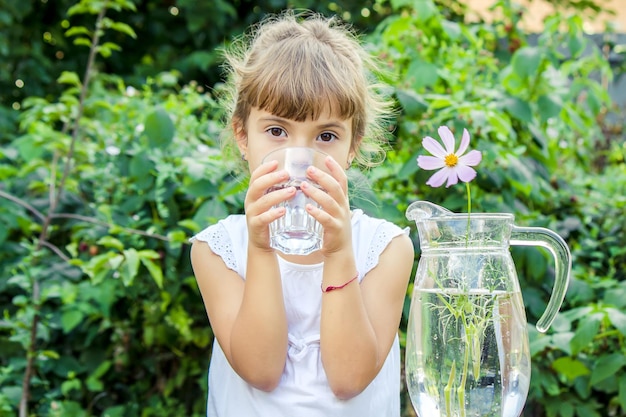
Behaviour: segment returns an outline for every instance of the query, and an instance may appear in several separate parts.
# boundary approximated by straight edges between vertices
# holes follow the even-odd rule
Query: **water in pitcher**
[[[407,382],[411,398],[418,415],[428,417],[518,417],[526,400],[530,376],[530,357],[522,297],[520,292],[491,291],[484,289],[462,291],[458,289],[434,288],[421,289],[415,288],[412,306],[420,306],[411,311],[409,326],[413,330],[407,340]]]

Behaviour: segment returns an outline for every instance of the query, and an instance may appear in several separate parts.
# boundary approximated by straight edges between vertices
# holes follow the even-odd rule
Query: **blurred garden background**
[[[221,87],[219,48],[267,13],[294,6],[337,15],[354,24],[371,51],[386,63],[385,84],[399,106],[387,160],[374,170],[350,173],[359,186],[351,202],[367,212],[413,228],[403,213],[412,200],[428,199],[455,211],[465,211],[464,187],[433,189],[424,184],[430,173],[418,169],[415,159],[422,152],[421,140],[442,125],[471,132],[473,146],[484,154],[472,192],[473,211],[515,213],[517,225],[549,227],[565,238],[573,254],[573,270],[569,290],[558,318],[545,335],[533,329],[549,298],[553,280],[551,255],[533,247],[513,249],[528,317],[533,365],[530,393],[524,417],[626,416],[626,27],[621,0],[553,0],[537,15],[534,1],[380,0],[313,1],[259,0],[0,0],[0,416],[75,417],[197,417],[205,415],[206,381],[212,335],[190,266],[188,238],[228,213],[242,213],[245,180],[232,174],[233,162],[221,157],[219,142],[222,111],[216,103]],[[407,393],[403,392],[403,416],[414,416]]]

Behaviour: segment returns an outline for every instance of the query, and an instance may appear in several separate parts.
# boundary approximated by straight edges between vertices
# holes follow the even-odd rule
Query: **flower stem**
[[[466,247],[468,244],[469,240],[470,226],[471,206],[471,194],[469,182],[466,182],[465,185],[466,185],[467,197],[467,211],[468,215],[466,237]]]
[[[456,360],[453,360],[451,367],[448,383],[444,388],[444,392],[446,412],[446,416],[453,417],[452,410],[452,391],[456,373]]]
[[[467,380],[467,376],[469,365],[470,350],[472,346],[471,341],[474,336],[473,326],[467,326],[467,319],[464,313],[461,316],[464,324],[466,328],[465,331],[465,338],[464,355],[462,369],[461,379],[458,387],[457,388],[457,398],[459,409],[459,417],[466,417],[465,400],[465,391]]]
[[[471,194],[469,182],[465,182],[467,193],[468,198],[467,202],[468,210],[468,218],[471,211]]]

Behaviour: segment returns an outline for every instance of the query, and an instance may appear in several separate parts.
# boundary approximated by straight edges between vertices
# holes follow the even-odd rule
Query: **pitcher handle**
[[[540,227],[521,227],[513,226],[510,241],[510,245],[525,246],[539,246],[549,250],[555,261],[555,280],[552,294],[545,311],[536,324],[537,331],[546,332],[555,318],[563,302],[568,287],[571,270],[571,256],[569,248],[563,238],[551,230]]]

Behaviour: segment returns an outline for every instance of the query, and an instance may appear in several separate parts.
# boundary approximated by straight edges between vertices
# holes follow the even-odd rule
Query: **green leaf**
[[[575,412],[573,405],[566,402],[560,404],[559,411],[559,415],[562,417],[573,417],[574,415],[574,410]]]
[[[587,306],[583,307],[580,307],[572,309],[562,313],[568,320],[573,321],[580,319],[586,316],[591,314],[594,310],[593,307]]]
[[[104,236],[98,240],[97,243],[102,246],[109,248],[113,248],[121,251],[125,248],[124,247],[123,243],[119,240],[111,236]]]
[[[61,391],[66,397],[72,390],[76,390],[79,391],[81,387],[81,381],[78,379],[72,379],[64,381],[61,385]]]
[[[598,359],[592,371],[590,382],[592,386],[605,379],[616,374],[626,363],[626,357],[621,353],[614,353],[608,355],[602,356]]]
[[[115,405],[117,406],[110,407],[105,410],[102,414],[102,417],[123,417],[127,416],[129,411],[128,412],[127,406],[123,405]]]
[[[139,267],[140,261],[139,255],[136,249],[130,248],[131,249],[124,250],[123,253],[125,261],[124,264],[124,268],[121,272],[124,285],[129,286],[137,275]]]
[[[183,219],[177,223],[180,227],[188,229],[194,232],[196,232],[200,230],[200,229],[197,223],[196,224],[193,220],[187,219]]]
[[[42,352],[41,350],[41,355],[47,358],[54,359],[56,359],[55,360],[60,358],[60,356],[58,353],[58,352],[50,350],[43,350]]]
[[[82,270],[91,278],[94,285],[99,283],[112,273],[110,272],[116,269],[123,259],[119,254],[110,251],[91,258],[88,263],[82,266]]]
[[[28,162],[33,161],[39,160],[43,155],[45,151],[44,147],[40,145],[36,138],[30,135],[25,135],[13,141],[12,146],[15,146],[17,149],[21,158]]]
[[[540,380],[540,384],[547,393],[552,396],[557,396],[560,391],[560,385],[558,381],[555,376],[551,373],[544,373]]]
[[[552,368],[558,372],[563,375],[571,381],[575,379],[580,376],[586,375],[590,373],[590,371],[584,363],[576,359],[569,357],[562,357],[555,360],[552,364]]]
[[[216,198],[212,198],[212,199],[205,201],[199,208],[193,218],[193,221],[200,225],[205,225],[209,223],[212,223],[218,219],[225,217],[229,214],[228,207],[221,201]]]
[[[406,82],[410,83],[413,89],[420,90],[424,88],[433,86],[439,78],[437,65],[418,58],[412,61],[407,70],[406,75]]]
[[[127,24],[120,22],[114,22],[110,24],[110,28],[114,30],[125,34],[129,36],[135,40],[137,36],[135,32],[132,28],[132,27]]]
[[[145,133],[148,138],[150,146],[156,148],[166,148],[171,144],[174,137],[175,127],[168,113],[163,108],[159,108],[148,115],[145,121]]]
[[[399,171],[396,178],[403,179],[407,179],[411,177],[419,170],[419,166],[417,164],[417,158],[420,154],[420,152],[417,152],[411,156],[404,164]]]
[[[532,111],[529,104],[519,98],[515,97],[510,97],[504,101],[504,106],[507,111],[514,117],[519,120],[524,122],[528,122],[532,121]]]
[[[570,343],[573,354],[576,354],[589,345],[597,334],[600,326],[603,315],[598,313],[582,318],[577,329]]]
[[[624,412],[626,409],[626,374],[622,374],[619,379],[618,388],[618,399],[620,406]]]
[[[447,20],[442,20],[442,27],[444,31],[448,36],[451,40],[456,40],[461,37],[462,32],[460,24],[456,22]]]
[[[523,79],[533,76],[536,74],[539,68],[542,58],[541,50],[537,47],[523,47],[516,51],[512,58],[512,66],[515,73]]]
[[[578,36],[570,36],[569,39],[568,44],[568,48],[570,53],[572,57],[578,57],[580,53],[584,50],[586,45],[582,38]]]
[[[538,110],[542,120],[545,121],[551,118],[555,117],[559,115],[563,106],[561,99],[557,96],[541,95],[537,101]]]
[[[139,188],[145,190],[153,187],[155,179],[153,172],[156,169],[155,164],[150,158],[147,151],[141,151],[134,155],[131,160],[129,166],[129,174],[136,180],[135,185]]]
[[[524,256],[518,264],[524,266],[524,271],[523,276],[529,281],[541,281],[545,280],[547,269],[547,262],[542,250],[536,247],[527,247],[519,249]],[[511,156],[506,159],[513,165],[511,169],[507,170],[507,172],[511,172],[513,180],[530,185],[532,188],[532,183],[528,184],[528,177],[525,179],[523,174],[530,175],[529,173],[521,173],[517,171],[519,169],[524,170],[523,164],[515,158]]]
[[[91,34],[91,33],[86,27],[82,26],[72,26],[74,27],[70,27],[65,33],[66,38],[67,37],[79,35],[85,35],[90,38]]]
[[[609,291],[606,292],[604,296],[604,303],[620,308],[626,307],[626,282],[622,282],[617,286]]]
[[[79,37],[74,40],[73,43],[74,44],[78,46],[85,46],[89,48],[92,46],[91,41],[90,39]]]
[[[118,51],[122,49],[119,45],[109,42],[105,42],[97,47],[97,51],[105,58],[107,58],[111,56],[113,51]]]
[[[574,336],[574,332],[561,332],[555,334],[551,336],[552,344],[555,348],[560,350],[564,352],[569,355],[573,355],[572,354],[571,342]]]
[[[535,330],[536,337],[531,338],[529,346],[530,350],[531,357],[533,357],[548,347],[551,343],[551,337],[548,336]]]
[[[143,342],[145,346],[149,347],[153,346],[155,337],[155,330],[154,326],[146,326],[143,328],[143,332],[142,334],[143,338]]]
[[[413,0],[391,0],[391,4],[394,10],[399,10],[406,7],[415,10],[415,14],[420,21],[425,21],[429,19],[439,11],[437,7],[432,0],[421,0],[417,1]]]
[[[558,313],[555,318],[551,326],[551,329],[555,332],[563,332],[570,331],[572,327],[572,325],[571,321],[566,318],[562,313]]]
[[[406,115],[412,118],[417,118],[427,110],[428,105],[425,101],[421,95],[412,90],[396,90],[396,97],[398,101],[402,107]]]
[[[612,325],[624,336],[626,336],[626,314],[615,308],[609,307],[605,309],[605,310]]]
[[[141,262],[148,270],[151,275],[157,286],[161,289],[163,285],[163,273],[161,267],[150,259],[142,256],[140,258]]]
[[[105,360],[91,373],[85,382],[88,389],[93,392],[98,392],[102,391],[103,387],[103,382],[100,380],[102,376],[104,376],[111,366],[111,360]]]
[[[57,82],[61,84],[65,84],[72,85],[76,87],[80,87],[81,86],[81,82],[79,77],[76,73],[68,71],[63,71],[59,77],[57,78]]]
[[[453,106],[454,102],[450,96],[440,95],[427,95],[429,96],[424,96],[430,104],[430,109],[441,109]]]
[[[170,232],[168,232],[167,237],[174,243],[183,243],[188,242],[189,237],[186,233],[181,230],[174,230]]]
[[[199,198],[206,198],[212,196],[216,196],[218,193],[218,188],[214,181],[207,179],[201,179],[188,184],[186,188],[185,188],[188,193],[194,197]]]
[[[64,333],[68,333],[72,330],[79,324],[81,323],[84,318],[84,314],[80,311],[75,309],[71,309],[63,312],[61,316],[61,323]]]

